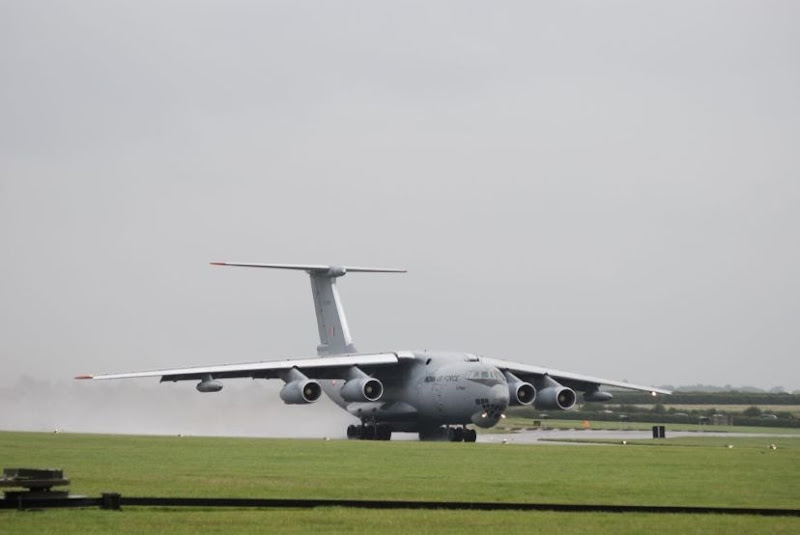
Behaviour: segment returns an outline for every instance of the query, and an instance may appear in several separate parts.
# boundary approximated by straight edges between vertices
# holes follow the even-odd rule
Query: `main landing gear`
[[[391,440],[392,430],[388,425],[382,424],[364,424],[360,425],[349,425],[347,429],[347,439],[372,440],[387,440],[385,441]]]
[[[436,441],[465,442],[476,442],[477,434],[474,429],[469,429],[465,427],[439,427],[437,428],[420,431],[419,436],[421,441]]]

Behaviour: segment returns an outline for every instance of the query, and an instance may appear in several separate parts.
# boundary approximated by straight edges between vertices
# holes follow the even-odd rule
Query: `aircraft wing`
[[[97,375],[79,375],[75,379],[99,380],[160,377],[162,382],[190,380],[201,380],[210,374],[215,379],[238,378],[278,378],[283,372],[296,368],[312,379],[332,379],[343,378],[351,367],[357,366],[368,375],[380,368],[399,364],[406,359],[413,359],[413,355],[401,352],[393,353],[361,354],[319,358],[320,357],[290,359],[237,364],[155,370],[138,372]]]
[[[494,366],[503,371],[509,371],[524,381],[533,382],[538,378],[548,376],[564,386],[583,392],[595,390],[602,385],[625,389],[642,391],[661,394],[669,394],[673,392],[652,386],[638,385],[625,382],[589,376],[513,362],[504,360],[488,358],[481,358],[483,362]]]

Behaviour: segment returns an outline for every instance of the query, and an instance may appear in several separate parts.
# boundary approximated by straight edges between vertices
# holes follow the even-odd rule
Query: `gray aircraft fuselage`
[[[422,432],[445,426],[473,424],[482,428],[492,427],[499,421],[510,402],[509,388],[505,377],[499,369],[483,363],[475,356],[467,353],[431,352],[414,352],[414,358],[405,361],[402,370],[395,369],[391,376],[375,375],[383,382],[384,392],[379,402],[346,402],[340,394],[341,381],[329,380],[322,382],[323,391],[338,405],[365,422],[390,424],[394,430],[405,432]]]

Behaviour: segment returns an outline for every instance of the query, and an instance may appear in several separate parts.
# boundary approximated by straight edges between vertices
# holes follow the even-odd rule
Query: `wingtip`
[[[95,378],[91,375],[79,375],[74,378],[77,380],[81,380],[91,379]]]
[[[227,264],[224,262],[210,262],[210,265],[223,266]]]

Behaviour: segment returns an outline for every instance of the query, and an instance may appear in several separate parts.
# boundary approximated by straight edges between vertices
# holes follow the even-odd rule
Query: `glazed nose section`
[[[503,417],[503,413],[508,406],[509,402],[509,391],[507,385],[494,385],[486,390],[486,396],[482,401],[480,410],[474,413],[471,417],[471,421],[480,428],[488,428],[493,426]]]

